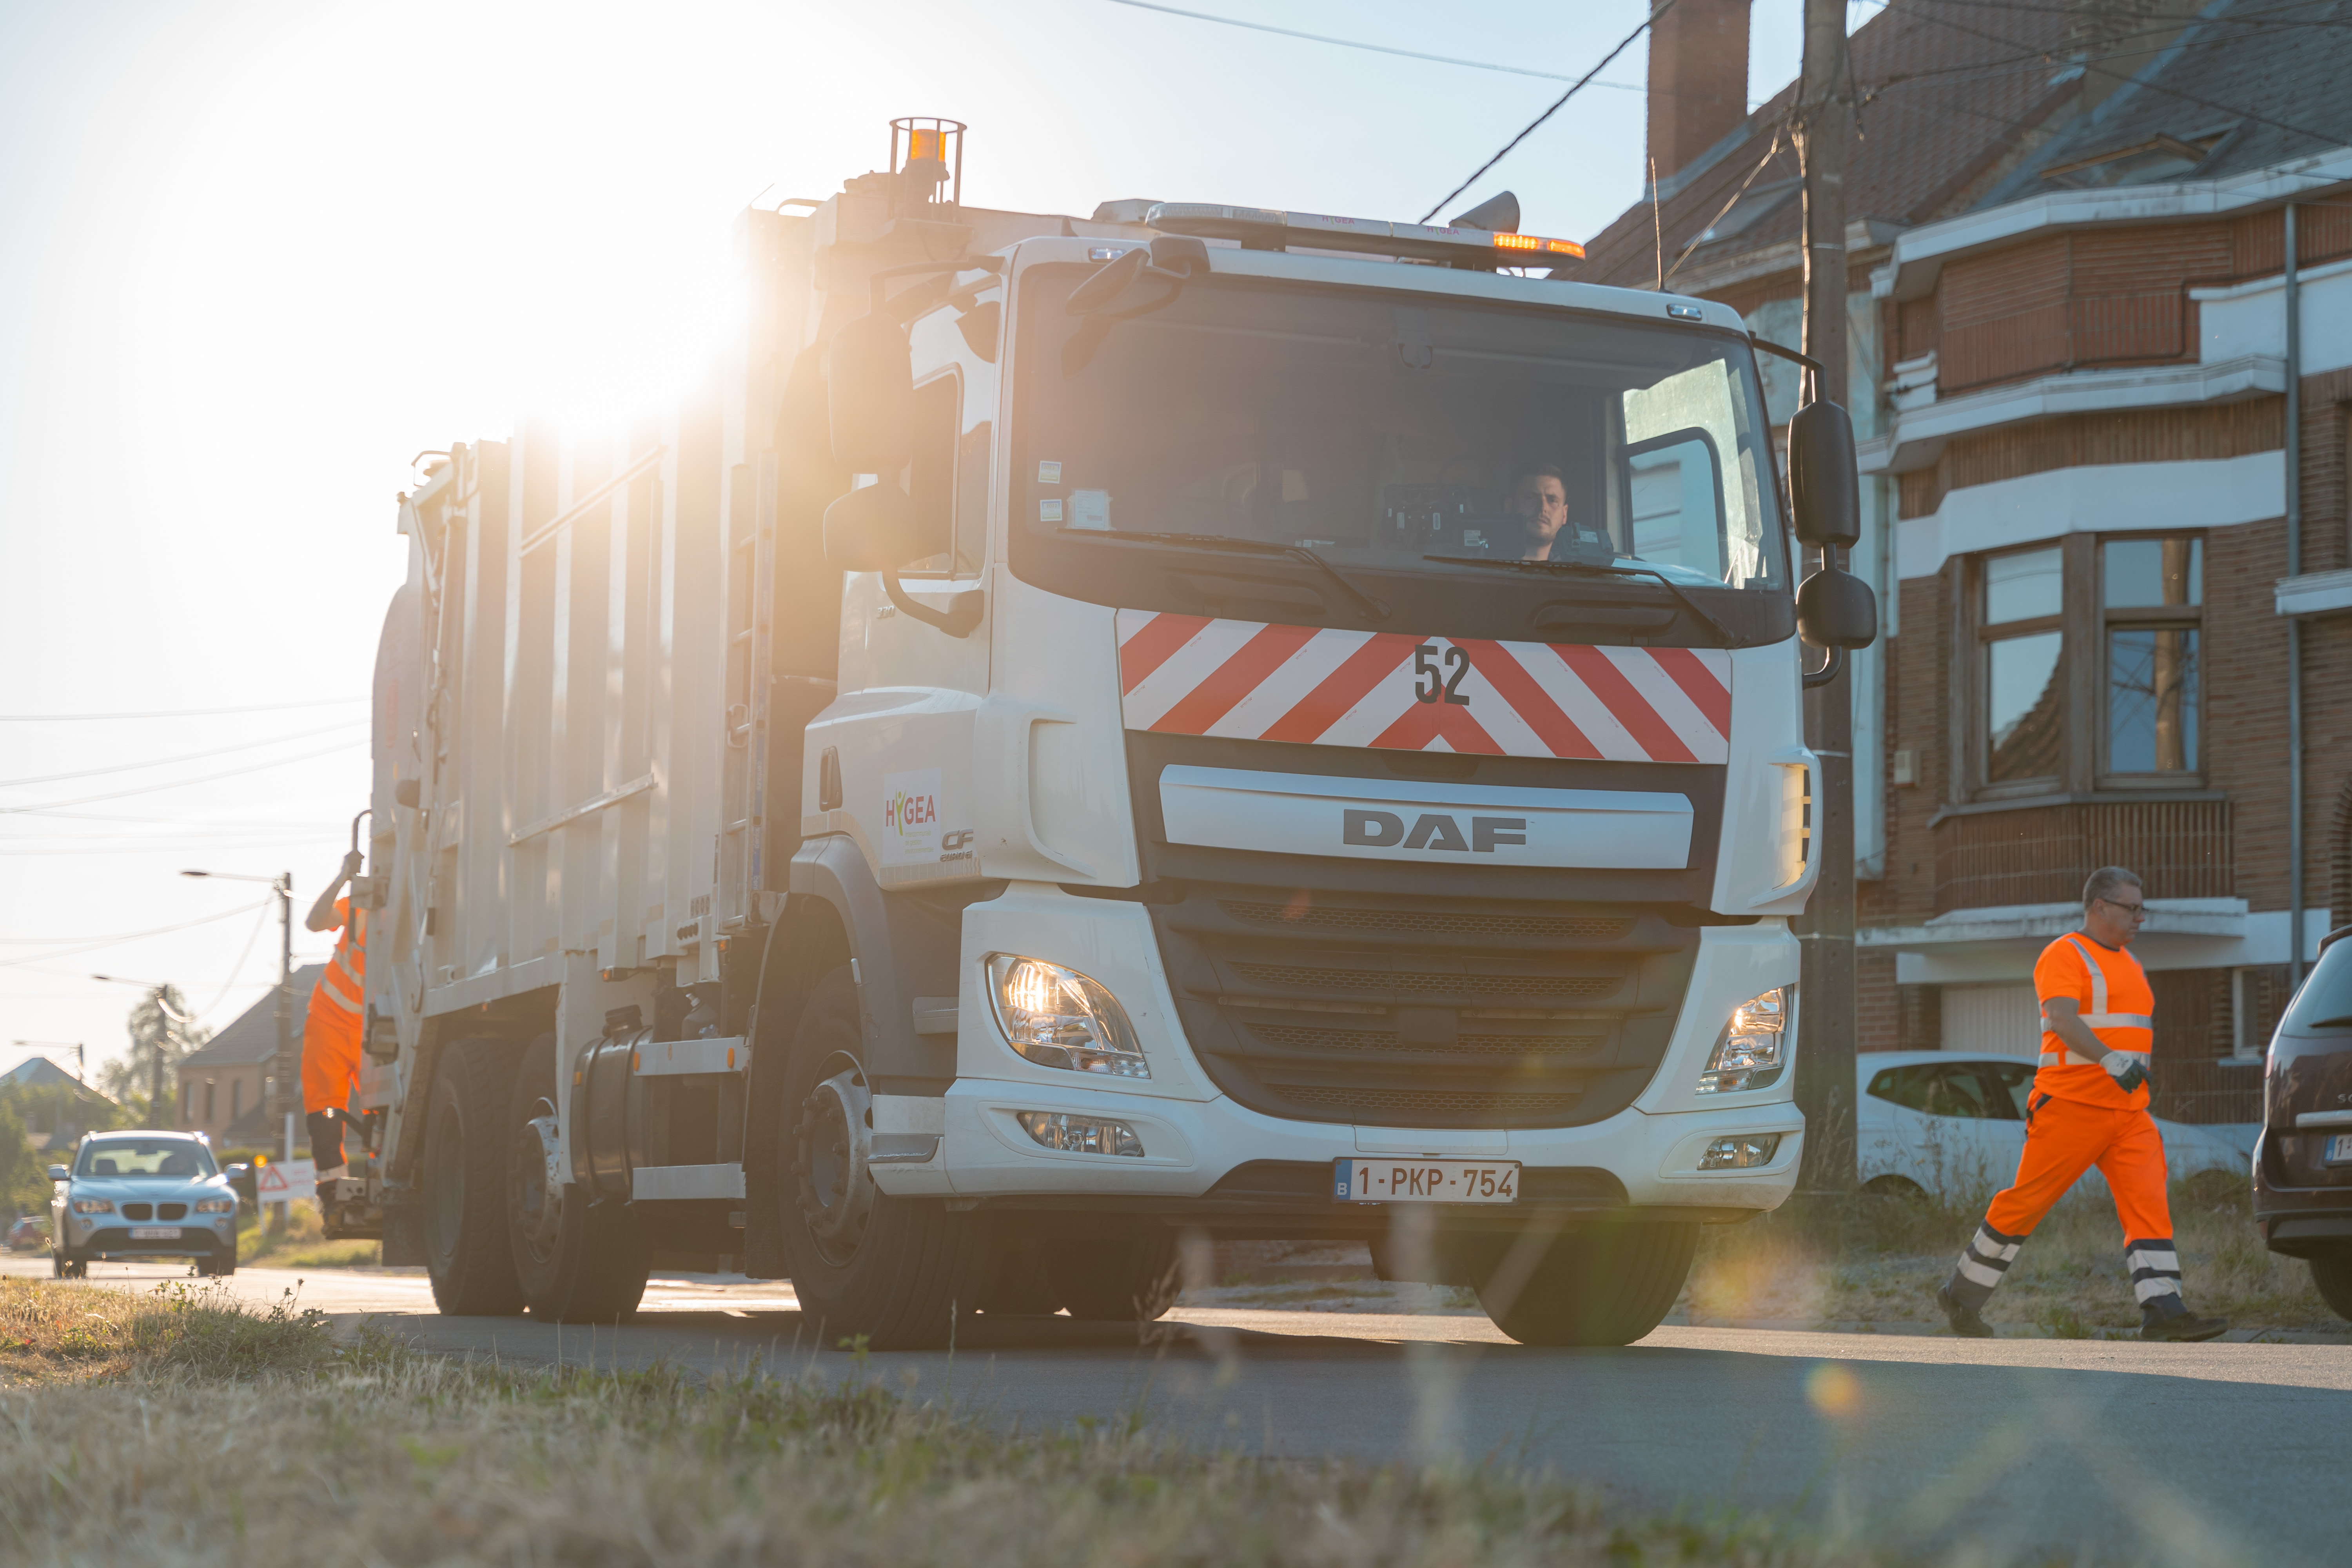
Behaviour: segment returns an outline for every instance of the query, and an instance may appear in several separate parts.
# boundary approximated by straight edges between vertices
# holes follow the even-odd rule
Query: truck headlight
[[[100,1198],[77,1198],[72,1201],[71,1207],[75,1213],[84,1215],[113,1213],[115,1207],[111,1201]]]
[[[1758,1089],[1771,1086],[1780,1075],[1787,1060],[1784,1052],[1786,1005],[1783,988],[1775,988],[1738,1005],[1719,1036],[1698,1082],[1697,1093],[1705,1094]]]
[[[196,1201],[194,1205],[195,1212],[202,1214],[232,1214],[238,1205],[235,1198],[207,1198]]]
[[[988,959],[989,989],[997,1021],[1008,1042],[1024,1058],[1041,1066],[1135,1079],[1151,1077],[1130,1021],[1114,996],[1097,981],[1064,966],[1025,956],[997,954]]]

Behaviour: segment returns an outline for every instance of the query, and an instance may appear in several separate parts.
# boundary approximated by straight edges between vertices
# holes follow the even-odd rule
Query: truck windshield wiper
[[[1121,531],[1097,536],[1178,545],[1190,548],[1222,550],[1240,553],[1283,555],[1304,560],[1316,568],[1349,596],[1374,621],[1387,621],[1392,613],[1389,604],[1354,584],[1326,559],[1306,545],[1286,544],[1214,534],[1172,531]],[[1090,531],[1063,530],[1065,533]]]
[[[1709,626],[1729,645],[1742,640],[1731,628],[1690,596],[1683,586],[1655,568],[1630,566],[1569,560],[1534,560],[1424,554],[1424,561],[1486,567],[1590,574],[1602,575],[1651,577],[1664,586],[1685,607]]]

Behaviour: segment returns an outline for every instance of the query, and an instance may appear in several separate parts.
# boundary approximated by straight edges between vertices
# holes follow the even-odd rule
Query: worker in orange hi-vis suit
[[[349,900],[338,896],[362,868],[363,858],[356,849],[345,857],[339,876],[322,893],[306,918],[306,928],[315,932],[341,929],[331,960],[311,994],[301,1037],[301,1079],[307,1127],[319,1185],[346,1174],[342,1123],[350,1118],[348,1107],[360,1070],[363,1014],[365,910],[352,910]]]
[[[2210,1340],[2227,1330],[2228,1320],[2196,1316],[2184,1304],[2167,1195],[2167,1165],[2161,1137],[2148,1111],[2147,1067],[2154,1039],[2152,990],[2139,963],[2126,950],[2146,917],[2141,880],[2130,870],[2108,867],[2094,873],[2084,887],[2083,927],[2051,942],[2035,964],[2034,980],[2044,1025],[2040,1062],[2027,1109],[2027,1140],[2014,1184],[1993,1197],[1980,1227],[1937,1296],[1957,1334],[1992,1337],[1980,1313],[2023,1244],[2045,1215],[2093,1163],[2106,1176],[2125,1234],[2126,1260],[2143,1316],[2142,1339],[2181,1342]]]

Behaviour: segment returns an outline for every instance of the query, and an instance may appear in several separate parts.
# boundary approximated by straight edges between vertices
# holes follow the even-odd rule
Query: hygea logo
[[[885,803],[885,823],[891,831],[903,834],[920,831],[937,823],[939,815],[936,795],[930,793],[914,794],[900,790],[890,794]]]
[[[1344,808],[1342,843],[1350,847],[1401,847],[1415,850],[1493,854],[1498,847],[1526,845],[1526,817],[1471,816],[1466,838],[1460,822],[1452,813],[1420,812],[1409,829],[1402,814],[1370,809]]]

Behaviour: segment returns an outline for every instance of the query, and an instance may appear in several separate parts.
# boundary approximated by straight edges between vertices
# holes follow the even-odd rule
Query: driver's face
[[[1565,523],[1568,510],[1562,480],[1550,475],[1532,475],[1521,479],[1512,492],[1509,502],[1512,510],[1525,519],[1529,543],[1549,544]]]

